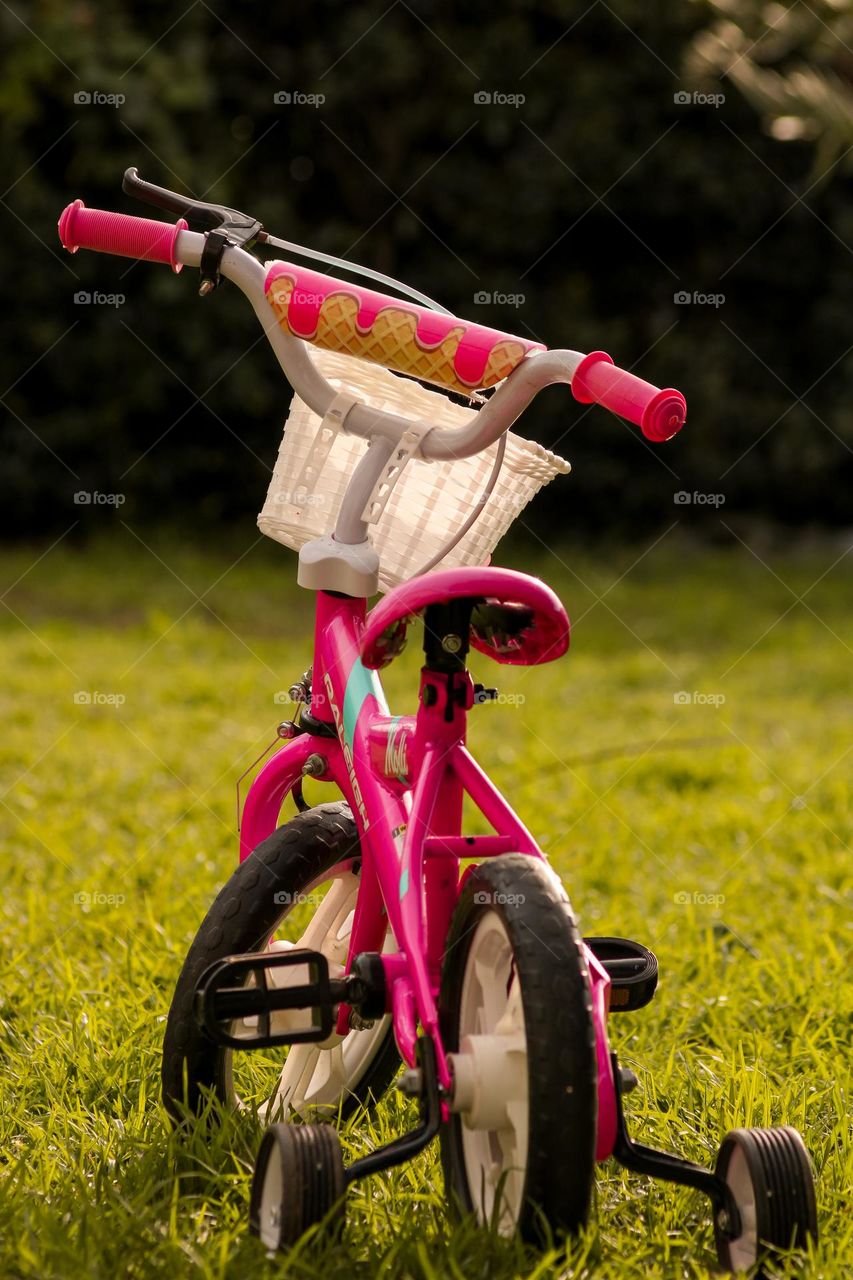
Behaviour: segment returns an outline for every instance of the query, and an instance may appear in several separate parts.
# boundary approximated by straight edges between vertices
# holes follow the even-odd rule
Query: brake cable
[[[473,526],[481,515],[496,485],[503,463],[507,442],[508,430],[499,437],[494,463],[487,482],[476,503],[472,512],[456,533],[425,563],[411,576],[418,577],[436,567],[458,544]]]
[[[201,263],[202,273],[201,296],[211,292],[219,283],[219,266],[224,251],[230,244],[248,250],[255,245],[263,243],[371,280],[394,290],[434,311],[447,315],[454,314],[431,298],[401,281],[370,268],[274,236],[267,232],[259,221],[234,209],[184,196],[141,179],[135,167],[125,170],[122,186],[125,192],[137,199],[185,217],[191,227],[206,231],[208,235]],[[499,439],[491,473],[473,511],[457,533],[419,570],[416,576],[433,568],[455,547],[478,519],[495,487],[505,455],[507,431]]]
[[[300,256],[309,258],[364,277],[391,288],[437,312],[448,315],[453,313],[428,296],[398,280],[368,267],[291,242],[262,231],[257,239],[262,243],[269,244]]]

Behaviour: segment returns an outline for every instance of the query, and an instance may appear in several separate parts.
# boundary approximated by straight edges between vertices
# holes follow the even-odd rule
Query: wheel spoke
[[[336,921],[347,914],[351,907],[352,899],[357,894],[358,884],[356,877],[349,873],[334,880],[306,927],[303,933],[295,945],[301,948],[324,951],[324,946],[337,941]]]
[[[296,1109],[303,1100],[323,1052],[310,1044],[298,1044],[291,1047],[284,1063],[275,1092],[268,1105],[270,1114],[281,1111],[281,1119],[286,1118],[288,1111],[292,1108]]]
[[[332,1105],[351,1088],[341,1041],[326,1048],[310,1044],[292,1046],[287,1055],[273,1096],[267,1108],[270,1114],[280,1112],[285,1119],[289,1110],[298,1111],[305,1105]],[[321,951],[329,961],[332,972],[342,971],[346,960],[354,912],[353,903],[358,891],[358,880],[351,872],[334,879],[304,931],[295,943],[278,939],[271,944],[270,950],[308,949]]]
[[[306,1100],[310,1103],[316,1095],[322,1093],[327,1095],[332,1092],[339,1096],[347,1090],[347,1078],[343,1055],[342,1042],[321,1053],[313,1076],[306,1092]]]
[[[506,1005],[506,997],[502,989],[501,974],[502,965],[498,966],[491,962],[489,958],[476,958],[474,964],[474,974],[480,990],[480,1006],[478,1020],[480,1024],[476,1030],[484,1033],[493,1030],[499,1021]]]

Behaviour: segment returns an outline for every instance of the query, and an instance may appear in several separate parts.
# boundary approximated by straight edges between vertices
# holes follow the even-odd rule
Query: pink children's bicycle
[[[277,729],[283,744],[258,772],[246,797],[241,826],[241,864],[209,910],[182,968],[168,1019],[162,1063],[163,1101],[177,1123],[217,1102],[258,1113],[266,1123],[252,1189],[251,1226],[269,1248],[287,1247],[314,1223],[340,1224],[348,1185],[408,1160],[439,1136],[447,1201],[486,1225],[536,1241],[549,1231],[577,1233],[588,1217],[596,1162],[613,1157],[628,1169],[698,1189],[710,1197],[719,1261],[735,1271],[817,1237],[813,1175],[804,1143],[793,1128],[738,1129],[724,1138],[714,1172],[630,1139],[622,1099],[636,1081],[608,1045],[608,1016],[638,1010],[655,994],[658,962],[648,948],[621,938],[581,938],[566,892],[530,832],[467,749],[467,715],[497,692],[474,683],[467,667],[471,649],[500,663],[533,665],[559,659],[569,647],[569,620],[556,594],[532,576],[486,565],[496,541],[535,492],[568,464],[508,430],[539,390],[553,383],[569,384],[576,400],[602,404],[639,426],[650,441],[666,441],[684,425],[685,399],[618,369],[606,354],[557,350],[460,320],[396,281],[338,262],[407,296],[391,296],[287,262],[262,262],[249,250],[282,245],[297,256],[336,261],[275,239],[254,218],[152,186],[129,169],[123,190],[180,218],[176,225],[69,205],[58,224],[63,245],[200,269],[202,297],[228,278],[247,295],[296,394],[260,526],[299,553],[298,582],[316,597],[314,661],[289,692],[299,711]],[[399,1088],[418,1103],[418,1121],[407,1133],[345,1167],[333,1123],[380,1097],[399,1073]],[[390,715],[377,673],[394,660],[414,623],[422,623],[424,655],[416,715]],[[308,807],[301,791],[305,777],[335,784],[345,800]],[[481,814],[493,834],[465,833],[465,800]],[[282,821],[287,796],[299,812]]]

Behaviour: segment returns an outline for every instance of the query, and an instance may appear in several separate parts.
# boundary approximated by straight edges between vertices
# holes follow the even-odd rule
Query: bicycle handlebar
[[[661,390],[617,366],[605,352],[586,354],[544,350],[525,340],[509,339],[519,345],[510,374],[468,426],[459,429],[437,428],[423,439],[421,447],[424,458],[445,459],[467,457],[491,445],[515,420],[540,389],[557,382],[570,383],[575,398],[582,403],[597,403],[640,427],[647,439],[660,443],[674,436],[686,422],[686,402],[681,393],[671,387]],[[359,326],[344,341],[307,330],[302,324],[281,323],[285,300],[272,298],[265,288],[279,280],[305,284],[309,275],[319,294],[350,295],[356,308],[370,301],[375,321],[377,300],[397,311],[420,312],[413,304],[362,289],[348,282],[280,264],[273,270],[236,245],[225,250],[222,270],[250,299],[281,364],[297,393],[322,417],[336,393],[313,366],[303,345],[304,340],[376,359],[375,353],[350,349]],[[65,209],[58,224],[61,243],[71,252],[86,248],[170,265],[177,274],[184,265],[198,266],[206,237],[188,229],[183,217],[176,224],[88,208],[78,199]],[[347,429],[366,437],[379,433],[396,440],[406,428],[407,420],[373,410],[360,413],[358,404],[348,414]],[[438,313],[426,312],[424,318],[431,330],[440,324],[446,342],[454,325],[457,338],[482,331],[499,350],[509,337]],[[412,333],[407,345],[425,354]],[[407,372],[421,373],[420,369],[406,367]],[[437,330],[428,337],[441,337]]]
[[[177,258],[177,241],[181,231],[187,229],[187,222],[182,218],[176,223],[169,223],[113,212],[86,208],[79,198],[63,211],[58,226],[61,244],[72,253],[82,248],[170,265],[175,273],[179,273],[183,265]]]

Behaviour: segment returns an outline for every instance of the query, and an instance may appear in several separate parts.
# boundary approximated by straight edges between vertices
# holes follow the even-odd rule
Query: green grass
[[[6,551],[0,560],[2,652],[2,894],[0,898],[0,1276],[277,1276],[598,1276],[623,1280],[705,1276],[714,1258],[705,1204],[698,1195],[602,1168],[591,1228],[568,1252],[533,1253],[445,1220],[437,1152],[352,1191],[346,1250],[309,1237],[286,1259],[268,1260],[244,1227],[255,1130],[232,1123],[217,1137],[179,1141],[167,1131],[157,1094],[160,1043],[173,982],[207,905],[236,864],[234,781],[272,739],[282,709],[274,700],[309,661],[310,600],[296,593],[291,554],[247,538],[245,556],[158,545],[156,556],[124,530],[95,550]],[[525,701],[481,708],[472,716],[471,745],[541,840],[568,886],[586,932],[634,935],[657,950],[663,977],[653,1006],[610,1025],[615,1046],[643,1083],[628,1103],[635,1133],[709,1163],[730,1126],[790,1122],[804,1131],[817,1168],[822,1243],[804,1269],[812,1277],[846,1277],[853,1248],[850,1208],[851,852],[850,820],[851,602],[849,562],[830,544],[792,553],[698,550],[672,534],[636,565],[642,547],[592,559],[568,549],[527,564],[554,583],[576,622],[571,656],[542,670],[499,670],[479,658],[475,673]],[[344,1139],[351,1154],[371,1147],[406,1123],[396,1094],[372,1118],[350,1126]],[[416,645],[388,673],[392,706],[413,710]],[[124,703],[74,703],[80,690],[124,697]],[[726,697],[723,704],[693,701],[693,693]]]

